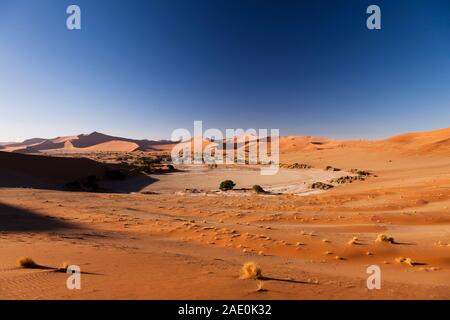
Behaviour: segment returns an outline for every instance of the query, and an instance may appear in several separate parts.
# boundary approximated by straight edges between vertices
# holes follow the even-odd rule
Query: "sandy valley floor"
[[[220,169],[191,168],[183,172],[151,176],[156,180],[141,191],[128,194],[73,192],[40,189],[0,187],[0,299],[348,299],[450,299],[450,164],[445,154],[402,155],[388,150],[372,153],[355,148],[343,150],[352,157],[343,155],[341,150],[306,151],[295,156],[287,152],[284,156],[287,162],[300,158],[320,169],[328,164],[342,168],[338,173],[319,169],[285,169],[269,181],[259,177],[259,172],[248,168]],[[340,185],[328,191],[302,193],[302,186],[314,181],[326,181],[343,174],[354,167],[373,171],[376,175],[366,180]],[[56,268],[66,262],[80,266],[82,271],[82,290],[67,290],[66,284],[67,275],[50,269],[25,269],[16,267],[15,262],[21,256],[29,256],[42,266]],[[285,190],[286,194],[259,195],[248,192],[243,196],[227,196],[213,191],[225,178],[232,178],[240,189],[258,183],[268,189]],[[260,264],[264,277],[263,290],[257,290],[257,281],[239,279],[239,269],[248,260]],[[374,264],[380,266],[382,273],[382,290],[368,290],[366,286],[366,267]],[[376,243],[378,234],[385,234],[395,239],[395,243]],[[400,257],[410,258],[414,266],[399,262]],[[187,188],[199,188],[203,193],[182,192]]]

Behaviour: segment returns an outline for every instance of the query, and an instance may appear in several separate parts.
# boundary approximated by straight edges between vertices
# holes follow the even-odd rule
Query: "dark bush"
[[[329,190],[328,189],[334,188],[334,186],[332,185],[321,182],[315,182],[317,183],[313,183],[311,186],[312,189]]]
[[[330,166],[328,166],[324,169],[327,171],[341,171],[341,169]]]
[[[220,190],[225,191],[231,190],[235,187],[235,183],[233,181],[229,180],[225,180],[220,183]]]
[[[253,191],[259,194],[266,193],[266,191],[259,185],[254,185],[252,188]]]
[[[137,159],[141,162],[146,165],[154,164],[158,164],[162,161],[161,160],[157,158],[145,157],[140,157],[142,158]]]

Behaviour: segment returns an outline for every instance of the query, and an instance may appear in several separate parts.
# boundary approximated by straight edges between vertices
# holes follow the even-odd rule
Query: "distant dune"
[[[389,144],[395,147],[399,147],[412,152],[416,151],[417,153],[421,153],[450,152],[450,128],[445,128],[447,129],[443,129],[427,132],[411,133],[399,135],[393,137],[383,141],[384,143]]]
[[[327,138],[308,136],[280,136],[280,151],[282,155],[287,155],[288,160],[296,155],[298,156],[305,152],[322,151],[329,151],[346,152],[350,149],[364,150],[369,153],[392,152],[396,154],[415,155],[437,155],[450,152],[450,128],[427,132],[411,133],[398,135],[384,140],[339,140]],[[170,151],[175,146],[176,142],[166,141],[138,140],[107,135],[96,132],[91,133],[50,139],[35,138],[16,143],[0,146],[2,151],[24,153],[42,153],[75,152],[79,153],[88,152],[119,152],[146,151]],[[220,149],[224,142],[234,145],[235,149],[245,148],[246,153],[252,145],[259,144],[262,137],[246,136],[245,142],[236,139],[232,140],[212,141],[202,136],[201,146],[203,150],[208,147],[216,146]],[[189,147],[194,151],[194,138],[180,143],[177,148]]]
[[[111,136],[96,132],[94,132],[88,135],[82,134],[74,136],[59,137],[52,139],[45,139],[37,138],[26,140],[20,143],[5,146],[4,151],[23,153],[35,153],[58,152],[129,152],[137,150],[144,151],[152,151],[159,150],[159,146],[166,146],[174,143],[167,141],[138,140],[119,137]]]

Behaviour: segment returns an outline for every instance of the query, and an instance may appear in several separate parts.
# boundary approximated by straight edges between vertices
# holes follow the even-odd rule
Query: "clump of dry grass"
[[[38,267],[38,263],[37,265],[34,260],[28,257],[20,257],[16,262],[17,266],[19,267],[31,269],[33,268],[37,268]]]
[[[406,264],[413,267],[419,263],[415,262],[410,258],[409,258],[400,257],[395,259],[396,262]]]
[[[63,262],[61,266],[62,267],[60,267],[56,270],[62,272],[67,272],[68,267],[69,269],[70,264],[66,262]]]
[[[257,281],[257,287],[256,292],[267,291],[262,287],[264,286],[264,282],[262,281]]]
[[[347,244],[349,245],[353,245],[358,244],[358,239],[357,237],[353,237]]]
[[[241,269],[241,274],[240,278],[243,279],[260,279],[262,276],[262,271],[260,267],[256,264],[253,262],[246,262]]]
[[[386,243],[393,243],[391,244],[395,243],[395,241],[393,237],[388,237],[387,235],[383,234],[379,234],[376,239],[375,242]]]

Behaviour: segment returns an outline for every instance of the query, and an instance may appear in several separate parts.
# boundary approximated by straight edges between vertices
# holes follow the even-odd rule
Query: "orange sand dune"
[[[113,140],[115,141],[110,141],[94,145],[89,147],[76,149],[76,150],[87,151],[102,151],[123,152],[131,152],[138,149],[139,145],[133,142],[121,141],[117,141]]]
[[[347,169],[356,168],[391,169],[418,165],[426,163],[447,163],[450,152],[450,129],[444,129],[429,132],[407,134],[397,136],[383,140],[373,141],[342,141],[327,139],[304,137],[289,137],[281,138],[280,147],[280,157],[282,162],[292,163],[293,162],[301,162],[310,164],[316,166],[336,165]]]
[[[364,140],[338,140],[326,138],[309,136],[286,136],[280,137],[280,150],[282,154],[289,154],[301,152],[332,150],[340,150],[346,152],[352,149],[366,150],[370,152],[392,152],[396,154],[406,154],[413,155],[445,153],[450,151],[450,128],[426,132],[402,134],[383,140],[372,141]],[[109,151],[114,152],[129,152],[137,150],[146,151],[170,151],[176,143],[168,141],[137,140],[111,136],[96,132],[86,135],[82,134],[75,136],[60,137],[52,139],[30,139],[21,143],[4,146],[2,150],[10,152],[36,153],[49,151],[58,152],[73,150],[79,152]],[[245,141],[234,139],[236,149],[244,148],[248,150],[250,144],[259,143],[260,138],[250,135],[245,137]],[[223,147],[220,142],[212,143],[207,137],[201,137],[202,150],[217,144],[219,149]],[[178,148],[190,146],[192,151],[194,147],[194,137],[190,140],[178,143]]]
[[[389,144],[396,148],[402,148],[408,150],[409,152],[413,152],[426,154],[433,153],[450,152],[450,128],[446,128],[448,129],[444,129],[427,132],[411,133],[399,135],[393,137],[382,142]]]
[[[170,145],[173,143],[169,141],[161,141],[139,140],[117,137],[111,136],[96,132],[86,135],[84,134],[73,136],[58,137],[53,139],[30,139],[21,143],[5,146],[2,150],[10,152],[30,153],[63,152],[69,151],[84,152],[108,152],[129,152],[137,150],[145,151],[158,150],[158,145]]]

